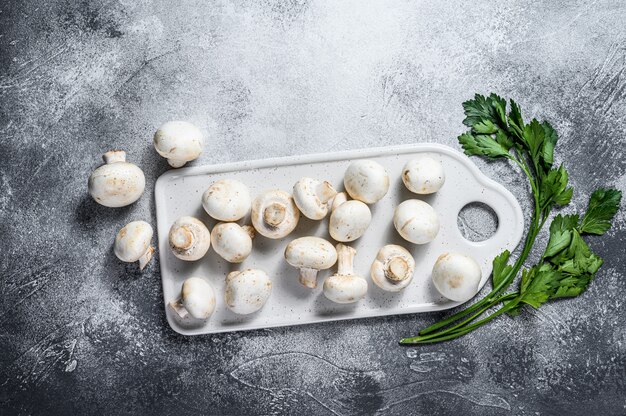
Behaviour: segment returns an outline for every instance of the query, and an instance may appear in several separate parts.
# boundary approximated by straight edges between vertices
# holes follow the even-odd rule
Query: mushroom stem
[[[409,277],[409,266],[407,262],[403,257],[399,256],[394,256],[386,263],[384,269],[385,277],[393,281],[403,281]]]
[[[146,252],[139,258],[139,264],[140,270],[143,270],[150,261],[155,250],[153,246],[150,246]]]
[[[251,237],[249,238],[254,239],[256,235],[256,231],[253,226],[247,225],[245,225],[241,228]]]
[[[125,151],[117,150],[112,150],[114,151],[109,151],[105,153],[102,157],[105,163],[110,164],[110,163],[125,162],[126,160],[126,153]]]
[[[317,288],[317,278],[318,270],[311,268],[300,268],[300,275],[299,280],[301,284],[309,288]]]
[[[170,236],[172,245],[175,248],[182,251],[187,250],[193,246],[194,240],[194,236],[193,232],[189,228],[185,226],[181,226]]]
[[[185,308],[182,303],[182,298],[179,297],[179,298],[174,301],[170,302],[169,305],[172,310],[177,313],[178,316],[182,319],[186,319],[189,315],[188,311]]]
[[[333,211],[342,204],[347,201],[347,194],[344,192],[338,192],[334,197],[332,201],[331,211]]]
[[[286,205],[276,202],[274,202],[266,207],[263,214],[265,223],[273,227],[276,227],[282,223],[285,218],[286,212]]]
[[[327,203],[331,199],[337,195],[337,192],[328,181],[324,181],[317,184],[315,192],[321,203]]]
[[[336,248],[338,259],[338,268],[337,275],[349,275],[353,274],[353,261],[356,254],[356,250],[349,246],[339,243],[341,244],[337,244]]]
[[[172,167],[175,168],[179,168],[183,166],[187,163],[187,161],[181,160],[171,159],[167,159],[168,164]]]

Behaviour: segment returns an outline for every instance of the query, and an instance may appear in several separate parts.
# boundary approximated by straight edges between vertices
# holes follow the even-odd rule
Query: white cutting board
[[[435,311],[451,308],[460,304],[444,299],[435,289],[430,278],[431,270],[438,256],[445,252],[459,252],[473,257],[481,267],[483,275],[481,287],[487,282],[492,269],[492,259],[504,249],[513,250],[522,238],[524,225],[522,209],[514,196],[501,185],[483,175],[467,156],[449,147],[436,144],[416,144],[412,145],[298,156],[169,170],[158,179],[155,188],[159,250],[165,308],[169,324],[175,331],[185,335],[193,335],[378,316]],[[283,255],[287,242],[302,236],[315,235],[335,243],[328,234],[328,218],[315,222],[302,216],[296,230],[284,239],[271,240],[257,234],[253,242],[253,252],[242,264],[234,265],[223,260],[211,248],[204,258],[195,262],[186,262],[173,257],[167,241],[170,226],[178,217],[188,215],[198,217],[211,229],[216,222],[207,215],[201,205],[201,195],[213,181],[227,178],[236,179],[248,185],[253,197],[265,190],[278,188],[291,193],[293,185],[299,178],[306,176],[329,181],[339,190],[343,190],[343,174],[351,161],[365,158],[375,160],[384,166],[390,176],[390,190],[382,200],[371,206],[372,222],[365,235],[351,244],[356,250],[355,271],[368,280],[369,288],[366,297],[358,303],[343,305],[332,303],[322,293],[322,280],[336,269],[319,272],[317,289],[310,290],[298,282],[298,271],[285,262]],[[263,269],[273,281],[272,293],[264,307],[256,313],[245,316],[237,315],[228,310],[223,299],[225,277],[231,270],[242,270],[248,268]],[[380,248],[391,243],[402,245],[412,253],[416,261],[415,276],[410,285],[400,293],[385,292],[373,284],[369,275],[370,266]],[[415,245],[405,241],[397,234],[392,221],[394,209],[400,202],[413,198],[421,199],[431,204],[440,216],[441,228],[435,240],[425,245]],[[205,322],[181,320],[166,304],[178,297],[183,281],[190,276],[202,277],[211,283],[217,296],[215,313]],[[425,154],[442,162],[446,175],[445,185],[436,194],[421,196],[410,193],[400,179],[404,164],[416,156]],[[458,228],[457,219],[460,210],[470,202],[481,202],[490,206],[498,216],[497,232],[486,241],[472,242],[465,239]],[[248,217],[241,224],[250,223]]]

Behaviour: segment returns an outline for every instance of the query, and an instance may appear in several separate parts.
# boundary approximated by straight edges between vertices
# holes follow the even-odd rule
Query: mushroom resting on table
[[[438,216],[435,210],[427,203],[421,200],[411,199],[403,202],[396,208],[393,219],[394,226],[400,235],[406,240],[415,244],[425,244],[430,242],[435,239],[439,231],[440,225]]]
[[[139,261],[140,270],[143,270],[151,259],[154,249],[151,245],[151,241],[153,234],[153,230],[150,224],[144,221],[133,221],[124,226],[117,234],[115,239],[114,248],[115,255],[122,261],[131,263]]]
[[[255,236],[255,232],[254,228],[248,225],[242,226],[236,223],[218,223],[211,232],[211,239],[214,251],[222,258],[231,263],[241,263],[249,256],[252,250],[252,240]]]
[[[112,207],[121,207],[129,205],[138,200],[141,196],[145,188],[145,177],[141,169],[135,165],[126,161],[126,153],[123,151],[109,151],[102,156],[105,164],[97,168],[90,176],[88,182],[88,189],[90,194],[95,201],[103,206]]]
[[[333,201],[333,209],[330,216],[329,223],[329,232],[332,238],[340,242],[351,242],[361,237],[366,231],[370,224],[372,217],[369,207],[363,202],[356,200],[351,200],[344,202],[335,204],[336,201]],[[338,201],[342,200],[344,196],[340,196]]]
[[[251,217],[252,223],[256,231],[260,234],[271,239],[279,239],[284,237],[291,233],[298,224],[300,213],[292,197],[288,193],[281,190],[270,190],[264,192],[255,198],[252,204]]]
[[[170,166],[176,168],[182,167],[188,162],[197,159],[203,151],[204,143],[204,139],[201,130],[191,123],[183,121],[169,121],[159,127],[156,132],[153,139],[155,149],[162,157],[166,158]]]
[[[403,182],[409,191],[418,194],[429,194],[437,192],[443,185],[445,181],[445,173],[442,165],[439,161],[427,156],[421,156],[406,163],[402,172],[402,178]]]
[[[384,197],[389,189],[389,177],[384,167],[377,162],[370,160],[358,160],[351,163],[344,174],[344,186],[348,194],[354,199],[369,204],[375,203]]]
[[[337,253],[335,248],[330,242],[318,237],[303,237],[291,241],[287,246],[284,253],[286,261],[291,265],[299,269],[299,280],[301,284],[309,288],[313,288],[317,287],[317,275],[320,270],[324,270],[333,266],[337,260]]]
[[[301,213],[306,217],[313,220],[321,220],[327,215],[328,209],[328,201],[332,199],[338,193],[328,181],[321,181],[303,176],[293,187],[293,198]]]
[[[229,179],[215,181],[209,187],[202,196],[202,204],[205,211],[213,218],[217,220],[226,222],[237,221],[244,217],[250,212],[251,204],[251,197],[248,188],[240,181]]]

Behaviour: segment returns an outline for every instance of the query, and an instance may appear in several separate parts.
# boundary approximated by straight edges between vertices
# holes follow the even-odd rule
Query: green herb
[[[463,103],[465,118],[463,123],[471,129],[457,138],[466,154],[481,156],[490,159],[507,159],[518,165],[529,181],[534,203],[533,215],[521,253],[513,264],[509,264],[510,252],[505,251],[493,259],[492,291],[482,299],[467,308],[420,331],[418,336],[401,339],[400,344],[418,344],[438,342],[457,338],[483,325],[502,314],[517,315],[525,304],[536,308],[553,299],[578,296],[589,286],[603,261],[594,253],[581,236],[590,234],[601,235],[608,230],[620,204],[621,192],[613,189],[598,189],[592,194],[587,211],[580,217],[576,215],[557,215],[551,223],[549,240],[539,263],[533,267],[522,269],[539,233],[554,208],[569,204],[574,190],[568,186],[568,174],[564,166],[554,167],[554,152],[558,139],[557,133],[548,122],[540,122],[533,118],[527,125],[523,120],[520,107],[511,99],[508,114],[506,101],[495,94],[485,97],[477,94],[474,99]],[[521,270],[522,277],[517,291],[505,293]],[[500,308],[483,317],[489,311],[496,306]]]

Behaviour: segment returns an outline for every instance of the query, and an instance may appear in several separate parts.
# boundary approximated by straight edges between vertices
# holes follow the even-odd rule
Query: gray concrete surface
[[[301,414],[614,415],[626,413],[625,211],[621,212],[611,233],[591,243],[607,261],[590,290],[578,299],[549,304],[537,311],[526,309],[518,319],[503,318],[453,343],[402,349],[396,342],[445,314],[423,314],[187,338],[175,334],[165,323],[158,260],[140,274],[135,266],[119,263],[112,253],[112,240],[118,228],[132,218],[154,222],[153,181],[169,167],[153,150],[150,139],[158,124],[176,117],[201,125],[210,138],[206,152],[196,165],[393,144],[432,141],[457,146],[455,137],[463,130],[461,102],[478,92],[494,91],[519,101],[526,113],[550,120],[562,135],[556,158],[566,161],[576,193],[568,212],[584,206],[591,191],[602,184],[626,189],[626,3],[619,1],[304,1],[129,1],[5,1],[0,4],[0,101],[0,414]],[[103,152],[120,147],[145,171],[148,181],[145,195],[133,206],[113,210],[96,205],[87,195],[86,182]],[[529,214],[526,184],[510,165],[474,160],[485,172],[515,192]]]

